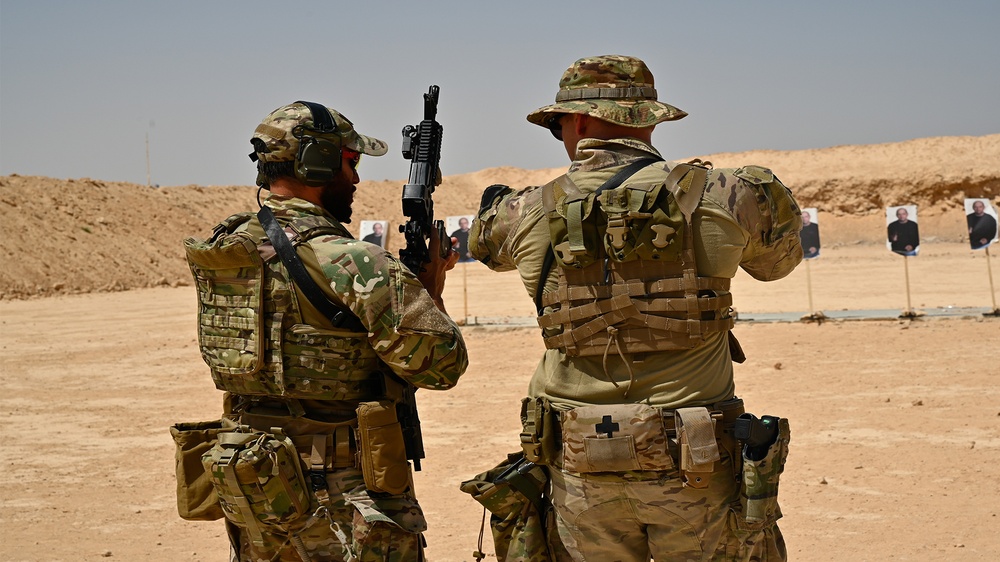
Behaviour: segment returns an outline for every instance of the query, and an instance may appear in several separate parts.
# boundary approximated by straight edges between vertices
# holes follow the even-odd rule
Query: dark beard
[[[333,181],[322,187],[322,191],[320,198],[323,208],[336,218],[339,222],[347,224],[351,222],[353,194],[354,189],[353,185],[349,183],[340,181]]]

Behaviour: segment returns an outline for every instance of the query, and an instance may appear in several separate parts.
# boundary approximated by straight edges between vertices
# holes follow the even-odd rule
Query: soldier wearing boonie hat
[[[644,62],[638,58],[614,55],[580,59],[563,74],[554,103],[538,109],[527,116],[528,121],[548,128],[550,120],[563,114],[584,114],[616,124],[631,127],[646,127],[683,118],[687,113],[671,105],[658,101],[653,76]]]
[[[306,464],[300,479],[274,470],[234,484],[218,459],[245,457],[214,449],[204,458],[216,463],[209,472],[220,496],[225,499],[215,518],[225,515],[234,560],[423,560],[425,520],[411,488],[412,476],[400,436],[379,432],[378,443],[359,427],[359,412],[382,423],[396,408],[389,394],[391,374],[421,388],[443,390],[454,386],[468,365],[467,351],[458,327],[445,311],[442,298],[445,271],[453,267],[459,255],[442,258],[432,251],[432,260],[417,276],[380,246],[355,239],[342,223],[349,223],[361,155],[385,155],[387,143],[360,133],[343,114],[319,104],[301,101],[282,106],[266,116],[253,132],[251,160],[257,163],[259,186],[270,191],[259,213],[241,213],[225,219],[208,239],[186,239],[187,257],[199,289],[199,345],[218,389],[224,390],[224,427],[240,424],[242,433],[272,433],[271,443],[287,437]],[[244,455],[267,465],[260,455]],[[239,440],[219,438],[230,446]]]
[[[567,173],[545,185],[514,190],[506,186],[489,186],[470,234],[470,253],[495,271],[517,269],[536,306],[545,348],[521,407],[521,444],[528,461],[547,466],[550,480],[546,494],[554,509],[555,530],[542,541],[520,540],[517,545],[549,543],[549,556],[562,560],[785,559],[785,548],[777,523],[776,487],[789,440],[786,421],[767,450],[768,473],[759,479],[771,487],[747,507],[740,502],[741,470],[759,470],[759,464],[743,464],[733,429],[744,408],[735,391],[732,362],[744,359],[732,330],[730,281],[740,267],[764,282],[787,276],[802,259],[799,210],[788,189],[766,168],[713,169],[708,162],[665,162],[650,141],[655,125],[687,116],[684,111],[661,101],[651,72],[643,61],[631,56],[610,55],[578,59],[562,76],[554,102],[529,113],[527,121],[549,129],[563,144],[572,162]],[[531,557],[510,544],[497,549]]]

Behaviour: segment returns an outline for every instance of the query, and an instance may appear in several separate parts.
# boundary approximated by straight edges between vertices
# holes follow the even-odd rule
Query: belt
[[[718,413],[720,423],[716,423],[715,429],[717,438],[732,438],[733,426],[737,418],[745,412],[743,399],[736,397],[727,400],[718,402],[704,406],[710,413],[714,414]],[[675,422],[674,409],[658,408],[663,418],[665,429],[670,433],[676,431]]]
[[[325,468],[329,470],[353,467],[357,467],[357,447],[355,433],[357,426],[357,418],[336,422],[320,421],[301,416],[275,415],[266,410],[256,409],[252,412],[246,410],[240,417],[241,422],[256,430],[269,432],[277,428],[290,439],[307,465],[311,464],[314,449],[319,447]]]

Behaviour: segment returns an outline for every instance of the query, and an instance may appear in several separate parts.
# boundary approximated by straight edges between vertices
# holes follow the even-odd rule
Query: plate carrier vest
[[[216,387],[239,395],[282,397],[325,400],[370,400],[380,395],[380,360],[367,342],[367,333],[344,328],[326,329],[305,324],[293,284],[253,213],[240,213],[227,219],[215,227],[213,236],[207,240],[188,238],[184,242],[187,259],[197,287],[199,304],[198,317],[199,345],[203,358],[210,368]],[[293,235],[292,242],[295,247],[317,236],[350,237],[349,233],[322,216],[292,219],[283,229]]]
[[[546,348],[563,350],[569,356],[607,356],[612,349],[624,359],[626,353],[691,349],[703,343],[708,335],[725,333],[732,329],[730,279],[698,276],[691,219],[707,184],[708,169],[694,164],[680,164],[671,169],[663,163],[646,166],[618,186],[585,194],[565,174],[543,187],[543,206],[549,222],[552,246],[559,269],[558,290],[542,293],[538,324],[542,328]]]

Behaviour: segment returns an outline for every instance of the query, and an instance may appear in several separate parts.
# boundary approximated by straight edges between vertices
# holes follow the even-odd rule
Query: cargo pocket
[[[425,518],[416,500],[407,495],[373,497],[363,490],[345,494],[345,501],[355,508],[352,527],[352,550],[357,562],[381,562],[387,560],[406,560],[423,561],[423,533],[427,528]]]
[[[751,560],[763,562],[776,561],[784,562],[787,558],[785,543],[777,523],[780,513],[775,514],[772,518],[755,523],[748,522],[740,504],[736,503],[730,505],[728,516],[728,527],[729,535],[726,545],[725,560]]]

